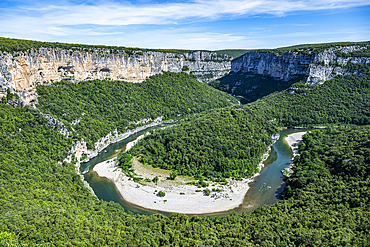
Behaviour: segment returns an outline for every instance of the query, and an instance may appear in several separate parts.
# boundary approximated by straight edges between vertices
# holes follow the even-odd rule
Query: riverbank
[[[284,139],[287,143],[291,149],[293,153],[293,157],[296,157],[294,156],[299,155],[298,148],[298,147],[302,140],[302,136],[308,132],[306,131],[302,131],[304,132],[298,132],[287,135]]]
[[[114,183],[122,198],[127,202],[147,209],[172,213],[195,214],[203,214],[221,212],[230,210],[240,206],[243,202],[244,198],[250,187],[249,185],[259,173],[256,173],[253,177],[237,181],[229,179],[227,185],[223,185],[210,182],[208,187],[200,188],[193,185],[187,185],[186,183],[195,181],[189,178],[179,176],[174,180],[168,180],[170,172],[165,170],[141,164],[135,158],[133,161],[134,168],[136,175],[145,179],[140,182],[135,182],[121,171],[121,169],[115,166],[116,158],[115,158],[96,164],[93,170],[98,176],[107,178]],[[269,153],[266,153],[258,167],[260,171],[263,167],[263,161],[267,159]],[[157,183],[151,182],[155,176],[159,178]],[[159,197],[159,191],[165,192],[165,196]],[[208,196],[205,190],[210,190]]]
[[[151,134],[151,132],[146,132],[146,133],[139,136],[134,140],[126,144],[125,149],[124,151],[128,151],[134,146],[142,139],[147,136]],[[171,125],[169,126],[159,128],[162,130],[170,127],[174,127]],[[156,130],[152,131],[155,132],[155,131]]]
[[[152,134],[149,132],[146,133],[139,136],[134,140],[126,144],[126,146],[124,151],[128,151],[134,146],[142,139],[146,136]]]
[[[94,190],[91,187],[84,179],[83,175],[80,170],[81,164],[87,162],[91,159],[99,155],[99,153],[113,143],[119,142],[139,132],[147,129],[153,127],[163,124],[170,124],[176,122],[172,120],[167,121],[163,121],[163,117],[158,117],[149,124],[136,128],[132,130],[128,129],[124,133],[118,134],[117,130],[113,130],[113,134],[111,131],[107,136],[101,138],[96,142],[94,144],[95,149],[87,149],[86,141],[82,140],[76,142],[72,147],[69,153],[70,153],[63,161],[59,161],[60,165],[64,162],[71,163],[75,157],[76,160],[75,167],[76,172],[81,178],[84,184],[91,192],[95,196]],[[83,155],[86,155],[86,159],[82,160]],[[150,119],[146,119],[145,123],[152,120]],[[138,122],[139,124],[142,120]]]
[[[88,157],[82,162],[86,162],[90,159],[96,156],[103,150],[109,146],[110,144],[121,141],[136,133],[146,129],[166,123],[166,122],[163,121],[163,117],[159,117],[155,119],[150,122],[152,123],[133,129],[134,130],[127,129],[124,133],[118,134],[117,130],[114,130],[113,133],[110,133],[106,136],[101,138],[95,143],[94,144],[94,150],[89,150],[85,153]],[[147,120],[143,122],[147,122],[152,119],[145,119]],[[175,121],[168,121],[168,123],[172,123]],[[144,120],[142,120],[137,123],[140,123]]]
[[[88,149],[85,141],[83,140],[77,141],[72,147],[69,154],[63,161],[70,163],[72,162],[73,158],[76,158],[77,160],[75,167],[77,173],[80,174],[80,167],[81,163],[84,163],[97,156],[103,150],[113,143],[119,142],[143,130],[163,124],[172,123],[176,122],[172,120],[167,121],[163,121],[163,117],[158,117],[149,124],[136,128],[132,130],[128,129],[124,133],[118,134],[117,130],[113,130],[113,134],[111,131],[107,136],[101,138],[96,142],[94,144],[94,149]],[[81,159],[83,155],[86,155],[86,159],[82,160]]]
[[[291,162],[289,166],[281,171],[284,176],[286,177],[290,177],[294,172],[292,169],[293,165],[294,165],[293,160],[295,156],[299,155],[298,147],[302,140],[303,135],[307,133],[307,131],[302,131],[304,132],[298,132],[287,135],[284,139],[284,140],[289,146],[293,153],[293,157]]]

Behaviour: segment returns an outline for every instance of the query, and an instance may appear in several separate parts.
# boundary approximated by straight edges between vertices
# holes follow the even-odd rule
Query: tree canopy
[[[166,217],[160,214],[149,215],[136,215],[125,211],[119,204],[97,200],[84,185],[73,163],[62,163],[72,145],[72,140],[65,137],[52,128],[38,111],[27,107],[14,107],[0,103],[0,243],[5,245],[52,246],[367,246],[370,238],[369,178],[370,172],[370,126],[360,126],[368,123],[370,76],[344,76],[327,82],[313,89],[302,84],[296,85],[299,89],[292,93],[288,90],[276,93],[244,106],[235,106],[202,114],[200,118],[191,118],[177,127],[157,133],[144,140],[137,150],[154,160],[158,157],[145,143],[152,143],[159,154],[163,148],[168,148],[170,154],[168,160],[175,159],[172,167],[177,169],[177,153],[186,154],[183,150],[195,151],[199,158],[211,149],[229,159],[244,157],[242,151],[246,149],[243,143],[258,152],[264,152],[271,141],[267,137],[276,130],[274,126],[315,125],[321,124],[334,125],[339,124],[344,127],[313,131],[305,136],[299,148],[301,155],[296,157],[293,175],[286,179],[286,187],[281,200],[273,205],[262,207],[250,214],[238,214],[231,211],[228,216],[212,216],[202,217],[177,214]],[[62,104],[65,97],[71,116],[63,115],[62,109],[55,106],[49,110],[66,122],[84,112],[91,114],[90,119],[98,116],[98,109],[110,99],[95,102],[90,88],[80,89],[87,82],[75,87],[63,81],[50,90],[63,86],[68,94],[60,92],[53,94],[55,104]],[[114,87],[114,83],[95,81],[97,92],[104,84],[110,96],[109,87]],[[91,95],[91,106],[87,104],[88,96],[83,96],[84,90]],[[96,130],[98,125],[85,125],[86,129]],[[41,102],[40,109],[47,112],[47,105]],[[201,161],[198,171],[204,171]],[[171,151],[171,143],[175,145],[173,149],[179,152]],[[109,123],[101,117],[101,123]],[[205,160],[216,157],[212,155]],[[71,100],[76,96],[78,101]]]
[[[181,175],[191,176],[200,179],[204,178],[219,181],[229,177],[240,178],[251,177],[256,171],[262,155],[267,152],[267,146],[272,144],[271,135],[277,132],[277,128],[264,118],[260,117],[248,108],[236,107],[216,110],[201,117],[182,123],[178,126],[160,131],[147,137],[137,145],[132,148],[129,153],[134,156],[140,156],[140,161],[153,166],[176,171]],[[118,156],[123,158],[127,155],[123,153]]]
[[[137,128],[133,123],[143,119],[156,118],[162,115],[165,120],[182,118],[187,115],[191,115],[213,109],[232,105],[238,103],[234,98],[209,86],[198,81],[195,76],[184,73],[177,73],[165,72],[162,74],[154,75],[142,83],[132,83],[123,81],[99,80],[82,81],[76,84],[68,81],[63,81],[48,85],[41,85],[37,87],[39,105],[37,106],[42,112],[54,115],[64,123],[69,130],[73,133],[76,140],[84,139],[90,148],[101,137],[105,136],[114,129],[125,133],[126,127]]]
[[[131,155],[140,157],[143,163],[166,169],[175,170],[184,175],[203,177],[213,180],[230,177],[239,178],[250,177],[256,169],[261,157],[267,150],[267,145],[271,144],[271,135],[277,132],[277,127],[291,127],[298,126],[311,127],[323,125],[363,125],[370,124],[370,75],[338,77],[319,86],[311,86],[301,82],[294,84],[294,91],[290,88],[267,96],[253,103],[237,107],[230,107],[225,109],[215,110],[208,114],[167,130],[161,131],[144,139],[130,151]]]

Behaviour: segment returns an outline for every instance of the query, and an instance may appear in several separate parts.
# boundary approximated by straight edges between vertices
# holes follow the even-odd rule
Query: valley
[[[100,47],[16,40],[18,46],[12,45],[14,41],[2,38],[0,126],[0,241],[11,241],[16,246],[265,246],[319,246],[364,246],[369,239],[370,131],[370,85],[368,43],[336,43],[291,47],[269,50],[250,51],[236,59],[226,53],[202,51],[158,50],[133,49],[120,47]],[[287,134],[302,132],[302,128],[313,129],[303,136],[295,158],[284,139]],[[147,131],[151,133],[125,152],[125,145]],[[230,93],[254,90],[238,96],[245,98],[244,105],[230,95],[209,85]],[[220,83],[199,81],[210,70]],[[290,176],[284,176],[280,172],[294,162]],[[224,205],[221,198],[214,200],[223,191],[230,192]],[[261,163],[273,144],[273,149],[262,170]],[[192,195],[194,189],[195,203],[180,198]],[[219,202],[215,207],[204,209],[214,201]],[[168,128],[157,128],[170,124]],[[178,181],[180,189],[174,187]]]
[[[121,204],[125,209],[143,214],[152,214],[156,211],[167,215],[171,212],[184,213],[192,215],[197,214],[228,215],[228,209],[234,209],[239,213],[250,212],[262,205],[267,205],[275,203],[278,199],[278,195],[277,191],[281,191],[283,184],[283,178],[281,171],[291,162],[292,158],[290,149],[283,141],[287,135],[302,130],[285,130],[282,131],[278,142],[274,144],[273,154],[268,157],[267,153],[259,165],[261,170],[260,174],[256,174],[255,178],[245,179],[240,181],[232,180],[226,185],[215,184],[199,188],[185,183],[196,181],[188,177],[181,177],[177,176],[175,180],[169,180],[170,172],[159,168],[154,168],[140,164],[135,158],[133,162],[133,166],[136,176],[150,179],[150,181],[142,180],[138,182],[128,180],[130,177],[125,177],[120,169],[115,169],[116,157],[120,149],[120,146],[123,151],[128,144],[133,138],[137,138],[137,134],[127,140],[123,140],[118,144],[113,144],[107,147],[107,152],[102,151],[100,155],[94,158],[89,162],[81,164],[81,171],[98,197],[98,198],[108,201],[112,200]],[[156,191],[164,191],[166,195],[162,198],[158,197]],[[159,177],[159,182],[156,184],[151,181],[155,176]],[[206,188],[211,191],[209,196],[204,196]],[[252,186],[252,193],[249,192],[249,186]],[[264,168],[266,162],[268,167]],[[111,182],[106,181],[107,177]],[[152,190],[151,194],[147,190]],[[291,142],[290,146],[295,142]],[[119,190],[113,188],[120,188]]]

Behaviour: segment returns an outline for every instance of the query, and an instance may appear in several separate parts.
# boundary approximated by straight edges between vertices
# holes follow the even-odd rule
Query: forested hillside
[[[251,177],[256,169],[261,160],[261,156],[267,152],[267,146],[272,144],[271,135],[277,133],[277,128],[264,118],[254,113],[248,108],[235,107],[220,110],[216,110],[204,116],[189,121],[173,128],[167,129],[149,136],[138,145],[131,149],[129,153],[134,156],[140,156],[143,163],[159,167],[176,171],[181,175],[186,175],[200,179],[203,177],[209,179],[218,181],[227,177],[240,178]],[[121,157],[127,155],[122,152]]]
[[[197,113],[238,103],[234,98],[198,81],[195,76],[184,73],[175,73],[165,72],[165,73],[153,76],[144,82],[136,84],[122,81],[100,80],[83,81],[77,84],[67,81],[58,82],[51,85],[43,85],[37,87],[39,103],[38,107],[42,112],[51,114],[62,120],[71,132],[74,128],[74,136],[76,140],[84,139],[89,147],[101,137],[105,136],[114,129],[123,132],[127,126],[142,119],[155,118],[163,115],[165,120],[182,118],[186,115]]]
[[[276,119],[277,125],[289,127],[298,126],[335,125],[342,125],[346,124],[365,125],[370,124],[370,75],[352,75],[350,76],[338,76],[337,78],[330,80],[319,86],[311,86],[301,82],[292,85],[292,87],[281,92],[277,92],[246,106],[255,109],[260,114],[271,120]]]
[[[370,211],[369,207],[370,127],[347,128],[335,130],[331,129],[316,131],[305,137],[300,148],[302,154],[301,158],[297,158],[293,176],[287,180],[288,187],[283,200],[269,207],[263,207],[249,215],[232,213],[228,216],[218,217],[214,216],[201,218],[197,216],[190,217],[177,214],[167,217],[158,214],[150,216],[128,214],[117,204],[97,200],[84,185],[71,164],[59,164],[57,161],[64,157],[68,149],[68,140],[47,126],[40,114],[27,108],[16,108],[0,105],[1,118],[1,128],[0,173],[0,243],[6,246],[18,246],[23,243],[32,246],[195,246],[365,246],[369,240]],[[48,152],[40,152],[45,148],[49,148]]]
[[[194,119],[183,125],[162,131],[141,141],[135,148],[130,151],[132,155],[141,157],[142,162],[166,169],[177,170],[180,174],[200,177],[201,176],[211,179],[218,177],[240,177],[251,176],[251,172],[255,169],[261,156],[267,149],[267,145],[272,143],[269,136],[278,131],[276,127],[289,127],[300,126],[311,127],[323,125],[345,125],[349,124],[360,125],[370,124],[370,75],[338,77],[319,86],[310,86],[301,82],[296,84],[290,89],[275,93],[253,103],[235,108],[231,108],[215,111],[200,118]]]

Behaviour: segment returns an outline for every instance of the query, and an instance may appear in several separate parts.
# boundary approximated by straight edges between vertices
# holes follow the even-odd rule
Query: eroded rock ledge
[[[269,76],[278,80],[288,81],[299,76],[304,76],[306,81],[313,85],[318,85],[323,83],[327,80],[334,78],[337,75],[361,74],[361,71],[352,71],[346,68],[347,63],[370,65],[370,57],[342,57],[335,54],[339,52],[349,54],[354,51],[358,51],[364,49],[369,49],[369,46],[346,46],[344,47],[333,47],[318,53],[302,54],[298,52],[290,51],[285,53],[280,56],[269,52],[250,52],[232,61],[231,67],[231,71],[235,73],[239,72],[256,74],[260,75]]]
[[[9,87],[12,92],[16,92],[24,103],[28,104],[32,102],[37,102],[36,86],[62,80],[69,80],[76,81],[94,79],[102,79],[123,80],[135,83],[141,82],[150,76],[166,71],[173,72],[178,72],[185,71],[189,73],[192,72],[199,78],[204,81],[208,81],[216,79],[226,74],[230,71],[232,57],[225,55],[220,55],[214,52],[196,51],[182,54],[178,53],[159,52],[151,51],[134,51],[128,54],[123,51],[118,53],[112,53],[108,50],[96,49],[98,50],[68,50],[57,48],[40,48],[40,49],[12,54],[4,52],[0,52],[0,92],[4,94]]]

